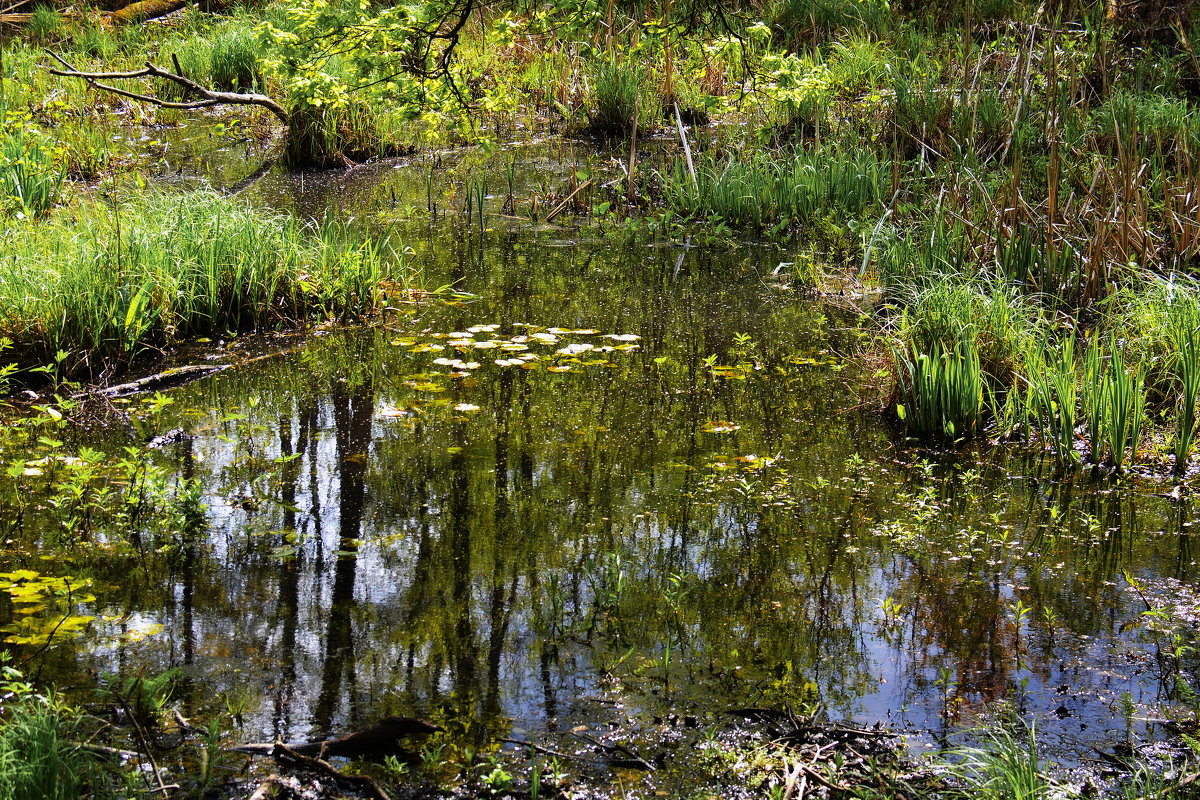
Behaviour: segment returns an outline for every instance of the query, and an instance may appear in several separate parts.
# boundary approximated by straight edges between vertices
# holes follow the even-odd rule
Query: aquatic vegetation
[[[1194,328],[1180,333],[1177,345],[1178,353],[1175,370],[1179,385],[1179,393],[1175,411],[1175,433],[1172,443],[1175,460],[1175,471],[1181,473],[1185,472],[1194,446],[1197,427],[1197,418],[1200,413],[1200,408],[1197,404],[1200,399],[1200,343],[1197,332]]]
[[[1115,340],[1110,343],[1110,363],[1103,404],[1106,435],[1110,461],[1118,470],[1124,467],[1127,451],[1131,458],[1136,459],[1145,416],[1144,375],[1140,368],[1130,368],[1125,365]]]
[[[57,163],[44,138],[35,131],[23,128],[17,128],[6,132],[0,130],[0,199],[0,210],[11,204],[17,212],[35,217],[41,217],[47,213],[59,197],[64,179],[64,171]]]
[[[815,37],[821,34],[829,34],[842,30],[880,34],[892,23],[893,19],[889,3],[878,0],[778,0],[773,6],[773,22],[784,32],[804,32],[806,36]]]
[[[31,696],[14,704],[0,729],[0,795],[11,798],[43,798],[47,800],[76,800],[92,787],[92,779],[99,770],[99,758],[79,748],[75,741],[77,724],[53,700]]]
[[[87,724],[82,714],[54,693],[39,693],[21,670],[9,665],[9,656],[6,652],[0,659],[0,690],[5,698],[3,723],[0,727],[0,795],[9,798],[37,798],[41,800],[76,800],[84,796],[104,800],[126,797],[132,775],[130,770],[101,755],[100,748],[90,748],[84,744],[95,736],[94,726]]]
[[[78,366],[127,361],[149,345],[202,333],[301,322],[312,316],[351,318],[376,312],[385,299],[385,281],[408,282],[399,258],[384,245],[361,241],[341,224],[304,225],[291,218],[267,215],[237,201],[204,191],[180,195],[152,194],[109,208],[87,203],[78,209],[79,225],[64,216],[9,231],[0,264],[0,331],[12,341],[19,361],[34,366],[60,350],[76,353]]]
[[[28,32],[31,38],[38,42],[45,44],[57,41],[63,34],[66,28],[62,15],[53,5],[39,4],[33,7],[28,24]]]
[[[913,725],[952,725],[996,696],[1060,703],[1022,677],[1060,657],[1078,635],[1119,650],[1145,606],[1112,590],[1118,565],[1156,573],[1187,529],[1186,491],[1160,499],[1132,481],[1112,481],[1098,494],[1080,473],[1042,472],[1038,456],[953,453],[937,464],[901,465],[875,410],[891,386],[910,436],[945,441],[1022,429],[1065,467],[1089,456],[1125,468],[1140,458],[1141,427],[1176,451],[1176,469],[1185,469],[1195,441],[1194,294],[1186,280],[1147,277],[1193,270],[1198,247],[1195,121],[1180,88],[1185,55],[1157,41],[1132,49],[1077,8],[1038,22],[1034,36],[992,21],[1034,12],[1023,3],[987,0],[965,6],[788,0],[762,6],[677,4],[742,27],[726,32],[636,16],[635,4],[577,4],[577,17],[469,14],[454,58],[399,18],[411,8],[353,10],[332,23],[301,3],[256,10],[279,35],[260,61],[241,24],[192,14],[162,38],[134,29],[74,46],[119,68],[178,53],[183,71],[228,87],[264,86],[289,100],[290,164],[335,166],[388,152],[413,135],[452,145],[479,137],[508,142],[611,115],[616,130],[663,126],[659,98],[680,99],[680,124],[646,148],[642,182],[624,180],[622,145],[596,156],[576,141],[547,168],[541,150],[505,149],[506,170],[474,171],[474,151],[439,151],[418,171],[355,197],[371,168],[326,183],[370,230],[419,183],[428,207],[468,208],[471,236],[424,218],[413,244],[426,267],[480,294],[487,311],[421,307],[420,323],[310,338],[304,353],[241,365],[235,332],[371,314],[409,284],[389,254],[340,225],[305,225],[207,194],[102,203],[60,192],[67,209],[5,230],[0,248],[0,332],[16,340],[22,366],[47,365],[46,381],[107,371],[197,333],[220,338],[234,368],[170,397],[190,398],[164,451],[145,452],[162,432],[115,402],[93,451],[42,420],[3,435],[5,533],[24,556],[55,549],[79,559],[11,582],[18,589],[51,576],[93,580],[96,619],[57,651],[48,672],[73,677],[116,662],[108,642],[130,643],[110,684],[132,701],[184,653],[178,692],[151,691],[145,709],[211,713],[212,697],[251,729],[268,716],[328,727],[377,706],[434,697],[459,728],[428,754],[439,770],[520,793],[523,778],[501,752],[480,771],[472,748],[536,719],[598,718],[573,687],[594,686],[601,708],[651,708],[684,746],[653,755],[686,763],[691,724],[670,720],[695,686],[710,699],[786,710],[906,707]],[[76,85],[57,93],[26,51],[6,51],[7,98],[49,143],[50,168],[93,181],[117,164],[99,117],[110,107],[143,123],[162,119]],[[967,762],[958,788],[978,794],[1031,792],[1041,756],[1015,734]],[[521,230],[522,192],[554,195],[563,165],[590,178],[599,225]],[[754,789],[796,788],[796,759],[757,752]],[[196,792],[217,786],[218,723],[209,724]],[[359,52],[325,55],[346,20],[368,44]],[[236,676],[220,674],[235,648],[265,651]],[[611,229],[642,225],[651,216],[656,246]],[[297,178],[297,208],[328,200]],[[317,44],[288,63],[289,36]],[[690,245],[710,234],[736,255]],[[758,279],[790,262],[796,280]],[[795,282],[839,292],[832,304]],[[447,110],[462,100],[474,110],[469,122]],[[738,754],[713,768],[727,781]],[[603,76],[606,49],[623,66]],[[378,346],[323,347],[334,338]],[[695,171],[679,155],[694,146]]]
[[[1098,336],[1090,343],[1084,369],[1084,400],[1083,404],[1092,452],[1092,463],[1100,463],[1102,453],[1106,451],[1108,460],[1116,469],[1121,470],[1129,457],[1136,458],[1145,416],[1144,371],[1140,368],[1127,367],[1115,337],[1108,340],[1107,352],[1103,352]]]
[[[590,114],[592,128],[600,133],[626,135],[633,131],[636,125],[644,131],[654,127],[657,115],[656,107],[647,84],[649,80],[645,70],[639,62],[622,61],[614,59],[600,59],[596,65],[592,77],[592,90],[594,97],[594,111]]]
[[[1036,737],[1036,727],[1031,723],[1017,722],[1017,731],[1011,731],[1003,724],[982,730],[984,741],[981,745],[956,748],[949,758],[951,772],[973,796],[992,800],[1033,800],[1049,797],[1056,783],[1047,775]]]
[[[893,350],[901,399],[896,412],[905,423],[907,432],[917,438],[931,437],[964,438],[971,436],[981,427],[983,416],[983,379],[979,357],[972,339],[964,333],[950,349],[936,342],[927,352]]]
[[[1070,336],[1056,346],[1052,341],[1043,340],[1035,358],[1029,363],[1027,372],[1028,396],[1037,409],[1034,417],[1061,464],[1072,464],[1078,462],[1080,457],[1074,446],[1077,409],[1078,374],[1075,354],[1076,340]]]
[[[235,91],[247,91],[255,88],[262,81],[262,71],[259,61],[261,48],[251,22],[247,20],[238,20],[217,31],[210,41],[208,76],[214,86],[220,89]]]
[[[695,182],[679,163],[672,170],[661,175],[666,202],[677,213],[688,218],[718,220],[730,225],[763,229],[811,221],[825,215],[834,213],[857,214],[874,207],[883,201],[891,165],[868,151],[849,152],[800,150],[792,154],[779,156],[763,154],[722,158],[707,154],[697,161]]]

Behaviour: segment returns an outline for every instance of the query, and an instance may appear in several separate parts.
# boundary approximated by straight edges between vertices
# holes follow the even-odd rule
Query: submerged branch
[[[222,105],[243,105],[264,107],[270,111],[285,124],[289,124],[289,114],[279,103],[265,95],[254,93],[238,93],[212,90],[184,76],[164,69],[149,62],[142,69],[123,72],[90,72],[80,71],[53,51],[47,50],[50,55],[67,69],[47,68],[52,75],[80,78],[93,87],[135,100],[166,108],[183,109],[196,109]],[[176,83],[194,95],[199,95],[200,100],[175,102],[127,90],[110,84],[100,83],[101,80],[125,80],[145,77],[157,77]]]

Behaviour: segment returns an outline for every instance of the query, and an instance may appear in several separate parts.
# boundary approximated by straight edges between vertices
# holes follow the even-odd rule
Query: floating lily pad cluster
[[[422,337],[412,336],[398,338],[392,343],[414,353],[447,353],[433,359],[433,365],[450,368],[449,377],[465,377],[489,363],[501,368],[544,369],[549,372],[570,372],[574,367],[608,364],[611,353],[636,350],[641,337],[635,334],[604,334],[595,329],[544,328],[526,323],[515,323],[510,327],[518,332],[512,335],[498,336],[499,324],[474,325],[462,331],[426,334]],[[593,337],[598,341],[569,341],[569,337]]]
[[[613,367],[613,354],[638,350],[641,336],[629,333],[607,334],[591,328],[573,329],[539,326],[527,323],[513,323],[501,334],[501,324],[476,324],[463,330],[405,335],[393,340],[392,344],[414,354],[434,354],[431,364],[434,369],[409,376],[402,383],[406,388],[435,395],[449,389],[446,379],[463,379],[461,386],[473,386],[477,371],[495,368],[564,373],[590,366]],[[480,410],[480,406],[472,403],[431,399],[406,408],[387,406],[380,413],[382,417],[405,418],[420,413],[420,406],[447,406],[454,412],[469,414]]]

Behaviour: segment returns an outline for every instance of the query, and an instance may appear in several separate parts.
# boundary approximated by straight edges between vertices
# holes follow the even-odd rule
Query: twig
[[[265,800],[271,796],[271,790],[276,787],[284,789],[290,789],[286,781],[277,774],[271,774],[264,780],[250,797],[249,800]]]
[[[541,754],[553,757],[575,760],[583,760],[576,756],[563,753],[539,746],[532,742],[509,738],[503,738],[498,741],[506,743],[530,748]]]
[[[573,735],[599,748],[609,754],[615,754],[627,756],[630,762],[647,771],[655,771],[655,767],[631,749],[621,744],[606,744],[584,734],[576,732]]]
[[[784,771],[785,781],[785,791],[783,796],[783,800],[791,800],[794,793],[798,800],[803,800],[806,792],[807,780],[807,776],[804,772],[802,762],[796,761],[794,769],[790,769],[785,765]]]
[[[690,147],[682,121],[677,102],[674,102],[673,107],[677,130],[684,150],[686,164],[693,184],[693,188],[698,191],[698,181]]]
[[[193,733],[197,730],[193,725],[184,718],[177,708],[172,710],[173,716],[180,730],[186,733]]]
[[[804,764],[798,762],[798,766],[802,769],[804,774],[815,783],[831,791],[840,792],[845,792],[849,791],[849,787],[839,785],[830,781],[810,765]]]
[[[145,757],[149,762],[158,787],[151,790],[165,795],[172,789],[179,787],[166,785],[162,778],[159,768],[153,756],[141,726],[137,719],[136,715],[127,701],[124,705],[127,713],[137,735],[138,741],[143,750]]]
[[[140,758],[142,754],[134,751],[120,749],[98,744],[87,742],[76,742],[72,745],[84,751],[127,759]]]
[[[365,791],[378,800],[390,800],[390,798],[374,779],[365,775],[348,775],[339,771],[328,762],[322,759],[302,755],[278,740],[274,745],[272,756],[280,761],[280,755],[295,763],[313,770],[342,783]]]
[[[595,179],[589,179],[581,184],[566,198],[545,218],[545,222],[549,223],[562,212],[574,197],[580,192],[591,185]]]

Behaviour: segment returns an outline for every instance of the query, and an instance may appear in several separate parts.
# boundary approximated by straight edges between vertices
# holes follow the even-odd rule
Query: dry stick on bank
[[[96,88],[135,100],[166,108],[183,109],[197,109],[223,105],[242,105],[263,107],[269,110],[286,125],[290,120],[286,110],[269,96],[253,93],[237,93],[211,90],[190,79],[147,62],[144,68],[126,72],[88,72],[80,71],[53,51],[45,51],[67,69],[47,68],[50,73],[58,76],[79,78]],[[202,99],[190,101],[175,102],[126,90],[120,87],[98,82],[102,80],[124,80],[137,79],[155,76],[173,82]]]
[[[377,800],[390,800],[389,796],[374,779],[366,775],[352,775],[343,773],[323,759],[302,755],[281,742],[276,741],[272,755],[277,761],[301,766],[317,772],[345,786],[363,791]]]

